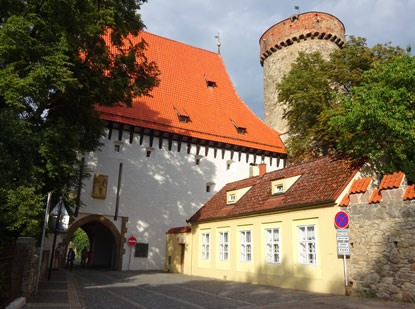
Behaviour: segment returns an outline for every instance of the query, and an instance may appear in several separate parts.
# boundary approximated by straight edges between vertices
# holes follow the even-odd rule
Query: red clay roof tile
[[[369,200],[369,203],[378,203],[380,202],[382,197],[380,189],[375,189],[372,194]]]
[[[371,177],[365,177],[367,178],[356,179],[354,180],[350,189],[350,192],[351,194],[356,193],[365,193],[372,179]]]
[[[349,193],[345,195],[339,205],[341,207],[348,206],[350,202],[349,195]]]
[[[177,227],[169,229],[166,233],[167,234],[185,233],[187,233],[191,232],[191,227],[189,226],[185,226],[181,227]]]
[[[397,188],[401,185],[404,175],[404,173],[402,172],[397,172],[399,173],[394,172],[393,174],[384,176],[379,187],[379,190],[388,189]]]
[[[284,146],[277,132],[270,128],[253,113],[237,94],[227,73],[220,54],[197,48],[152,34],[142,31],[138,37],[129,36],[129,39],[135,43],[142,38],[149,44],[145,54],[149,61],[155,61],[161,73],[159,86],[153,89],[150,97],[136,97],[133,101],[131,108],[123,107],[96,107],[102,119],[137,126],[218,142],[230,144],[278,153],[286,153]],[[186,123],[180,122],[176,109],[181,113],[186,114],[190,120]],[[246,129],[246,134],[239,134],[232,121]],[[205,77],[216,83],[216,87],[208,87]]]
[[[334,202],[342,192],[357,172],[357,166],[349,159],[336,155],[332,155],[316,159],[308,162],[267,173],[262,177],[254,177],[227,184],[190,218],[191,223],[201,220],[205,220],[243,215],[253,213],[272,211],[288,207],[315,205],[321,203]],[[302,176],[282,195],[276,197],[271,195],[271,181],[284,178],[290,175],[300,175]],[[240,189],[249,186],[253,187],[231,208],[227,208],[226,201],[226,192],[232,190]]]
[[[349,205],[350,201],[349,195],[351,194],[358,193],[365,193],[372,179],[371,177],[365,177],[367,178],[355,179],[353,182],[347,195],[346,194],[338,206],[342,206],[341,207]]]
[[[404,194],[403,200],[410,200],[415,199],[415,185],[411,185],[409,186],[408,186]]]

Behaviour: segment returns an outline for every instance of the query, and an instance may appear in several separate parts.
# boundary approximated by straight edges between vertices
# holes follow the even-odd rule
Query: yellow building
[[[227,280],[239,281],[326,293],[344,294],[344,273],[342,257],[337,256],[336,233],[333,216],[339,211],[338,204],[347,193],[352,180],[357,177],[357,170],[349,160],[333,156],[329,156],[268,173],[262,173],[258,176],[228,184],[216,194],[188,220],[191,226],[171,229],[167,233],[166,264],[164,268],[168,271]]]

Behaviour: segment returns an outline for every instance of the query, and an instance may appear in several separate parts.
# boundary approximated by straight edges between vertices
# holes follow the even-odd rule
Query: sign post
[[[130,236],[132,237],[129,237],[127,242],[130,247],[130,252],[129,261],[128,270],[130,270],[130,266],[131,260],[132,251],[133,245],[134,247],[137,242],[136,238],[134,236]]]
[[[337,243],[337,252],[339,256],[343,255],[344,268],[345,288],[346,295],[348,295],[348,290],[347,269],[347,265],[346,256],[350,256],[349,232],[348,228],[349,222],[349,218],[346,212],[341,211],[336,214],[334,219],[334,223],[337,229],[336,233]]]

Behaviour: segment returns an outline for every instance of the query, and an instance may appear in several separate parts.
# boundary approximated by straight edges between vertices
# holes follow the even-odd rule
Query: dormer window
[[[179,117],[179,121],[182,123],[188,123],[189,121],[189,116],[184,115],[180,115]]]
[[[190,121],[190,117],[184,108],[181,109],[181,113],[175,106],[174,109],[178,116],[180,124],[181,123],[188,123]]]
[[[234,203],[236,199],[236,195],[234,194],[229,194],[228,197],[228,203]]]
[[[284,192],[284,188],[283,184],[277,184],[275,187],[275,194],[279,194]]]
[[[276,196],[281,195],[286,193],[290,188],[301,176],[302,175],[296,175],[294,176],[288,177],[271,181],[271,194]]]
[[[217,87],[217,86],[216,82],[208,79],[206,75],[204,75],[205,80],[208,88],[212,88]]]
[[[246,127],[240,126],[235,122],[231,119],[232,124],[234,125],[237,131],[237,133],[242,135],[246,134],[247,130]]]

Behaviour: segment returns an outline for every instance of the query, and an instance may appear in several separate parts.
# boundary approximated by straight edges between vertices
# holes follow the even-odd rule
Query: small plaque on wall
[[[108,180],[108,176],[106,175],[94,174],[94,180],[93,184],[92,197],[96,199],[105,199],[106,197]]]
[[[135,246],[135,257],[143,257],[147,258],[148,256],[148,243],[137,243]]]

